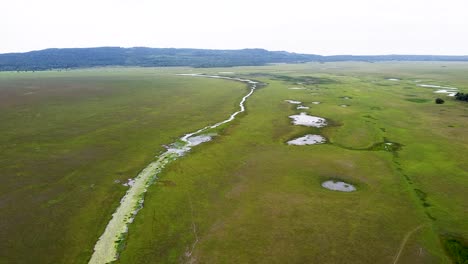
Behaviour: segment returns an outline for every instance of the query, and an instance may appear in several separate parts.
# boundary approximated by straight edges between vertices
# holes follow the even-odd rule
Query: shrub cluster
[[[468,93],[462,93],[458,92],[455,96],[456,99],[461,101],[465,101],[468,102]]]

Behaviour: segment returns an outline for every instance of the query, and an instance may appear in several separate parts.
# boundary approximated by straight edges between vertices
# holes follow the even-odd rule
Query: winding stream
[[[240,109],[229,116],[229,118],[213,125],[207,126],[196,131],[183,136],[176,142],[170,145],[164,153],[157,157],[156,161],[151,163],[139,173],[130,187],[120,202],[119,206],[114,213],[104,232],[95,245],[93,254],[89,262],[91,264],[102,264],[111,262],[118,259],[119,248],[124,239],[128,229],[128,225],[132,223],[139,210],[143,207],[144,195],[148,188],[156,179],[158,174],[167,164],[190,151],[192,147],[210,140],[212,136],[206,135],[197,135],[203,132],[234,120],[237,115],[245,111],[245,102],[253,93],[257,86],[257,82],[251,80],[212,75],[194,74],[177,74],[181,76],[186,76],[212,78],[223,79],[243,82],[248,84],[250,88],[249,93],[243,97],[239,105]]]

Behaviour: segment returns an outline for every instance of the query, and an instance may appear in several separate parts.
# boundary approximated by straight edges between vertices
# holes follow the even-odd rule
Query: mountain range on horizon
[[[60,69],[117,66],[159,67],[176,66],[185,66],[201,68],[212,67],[257,66],[273,63],[295,63],[352,61],[373,62],[386,61],[468,61],[468,56],[436,55],[332,55],[328,56],[313,54],[307,54],[282,51],[270,51],[263,49],[250,49],[228,50],[204,49],[176,48],[158,48],[136,47],[131,48],[113,47],[98,47],[94,48],[55,48],[19,53],[8,53],[0,54],[0,71],[22,71]]]

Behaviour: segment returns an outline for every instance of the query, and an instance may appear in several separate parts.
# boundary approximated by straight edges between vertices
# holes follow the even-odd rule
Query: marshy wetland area
[[[458,62],[332,62],[221,68],[168,67],[164,68],[104,68],[27,72],[0,72],[0,263],[348,263],[466,263],[468,258],[468,103],[455,100],[452,95],[457,92],[468,93],[468,63]],[[436,105],[435,98],[442,98],[446,103]]]

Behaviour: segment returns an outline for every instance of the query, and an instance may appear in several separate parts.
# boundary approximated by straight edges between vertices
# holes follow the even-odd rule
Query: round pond
[[[322,187],[323,187],[327,189],[335,191],[350,192],[356,191],[356,187],[351,184],[340,181],[337,181],[329,180],[322,183]]]

